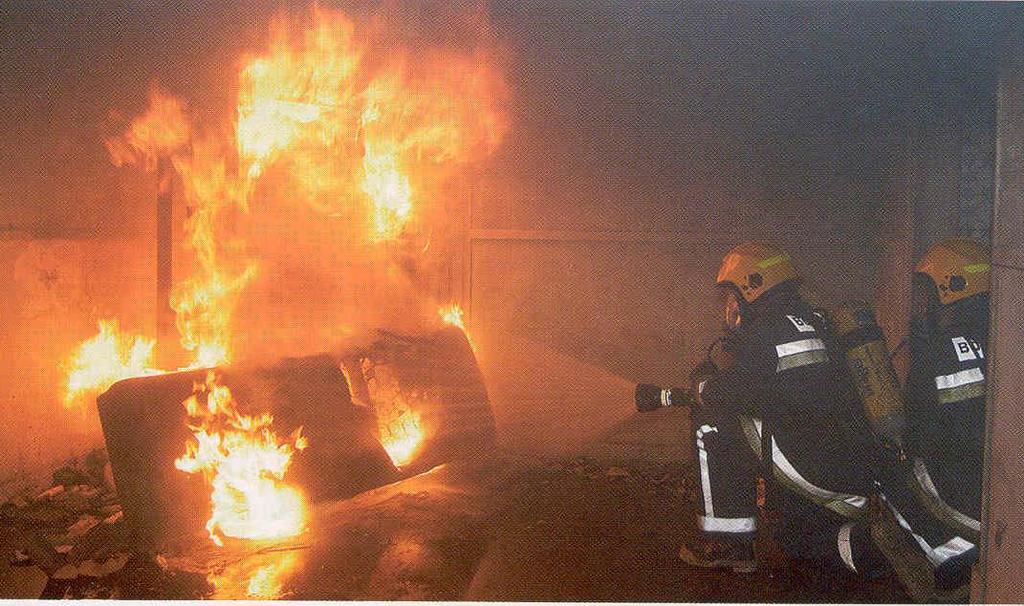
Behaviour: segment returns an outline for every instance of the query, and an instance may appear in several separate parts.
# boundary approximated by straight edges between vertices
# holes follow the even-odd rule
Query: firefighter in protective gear
[[[905,393],[908,428],[907,442],[919,488],[944,502],[955,521],[977,529],[980,525],[986,362],[989,310],[988,295],[992,265],[988,251],[976,242],[961,238],[951,238],[936,243],[922,256],[916,268],[913,330],[911,338],[911,362]],[[947,586],[967,582],[970,569],[978,554],[976,546],[956,532],[956,525],[944,519],[941,558],[933,561],[939,581]]]
[[[865,520],[877,462],[871,436],[852,385],[821,317],[800,297],[798,273],[787,253],[761,244],[745,242],[726,255],[716,280],[724,298],[725,347],[733,364],[693,377],[696,403],[692,409],[692,425],[699,472],[698,526],[702,536],[681,546],[680,558],[693,565],[747,571],[756,567],[753,548],[756,525],[757,476],[763,464],[770,506],[783,516],[775,537],[788,556],[820,564],[831,570],[843,569],[867,575],[882,568],[886,561],[873,542]]]

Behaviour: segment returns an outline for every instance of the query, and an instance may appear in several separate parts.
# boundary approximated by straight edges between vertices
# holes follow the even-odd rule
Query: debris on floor
[[[42,597],[48,581],[48,575],[37,566],[29,564],[19,564],[5,569],[0,566],[0,599],[36,599]]]
[[[111,578],[121,572],[134,556],[119,503],[111,480],[105,452],[101,449],[92,452],[82,459],[69,461],[53,472],[51,485],[35,492],[17,496],[0,506],[3,541],[3,562],[0,566],[1,597],[100,597],[118,597],[117,583]]]
[[[751,576],[689,568],[676,557],[681,538],[695,531],[692,493],[696,485],[692,467],[678,462],[607,460],[586,456],[543,458],[497,452],[484,460],[443,465],[424,473],[350,498],[318,504],[308,531],[284,543],[229,541],[221,548],[202,537],[153,552],[141,551],[132,543],[114,491],[102,473],[74,461],[54,474],[54,484],[3,504],[0,532],[0,597],[38,598],[217,599],[287,598],[296,599],[726,601],[825,601],[892,602],[907,599],[893,579],[871,581],[816,574],[812,563],[788,561],[771,542],[772,516],[762,511],[761,568]]]

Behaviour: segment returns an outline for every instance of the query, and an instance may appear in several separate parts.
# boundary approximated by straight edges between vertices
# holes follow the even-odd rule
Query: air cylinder
[[[843,304],[833,311],[831,319],[840,345],[844,351],[846,364],[863,405],[865,413],[876,436],[883,445],[896,451],[902,451],[905,422],[904,402],[898,379],[891,362],[891,358],[883,333],[876,321],[873,310],[868,304],[860,302],[849,302]]]

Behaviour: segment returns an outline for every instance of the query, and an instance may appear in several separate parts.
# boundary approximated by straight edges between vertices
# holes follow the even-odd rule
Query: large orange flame
[[[275,539],[297,535],[304,529],[307,516],[304,498],[299,490],[282,482],[295,453],[308,445],[299,428],[286,441],[280,441],[271,428],[274,419],[268,412],[255,417],[241,414],[229,389],[218,382],[216,375],[210,371],[204,384],[195,385],[194,393],[185,402],[195,440],[187,445],[186,454],[175,461],[175,467],[187,473],[204,473],[211,485],[211,515],[206,526],[212,540],[220,546],[223,536],[251,539]]]
[[[81,343],[69,362],[67,370],[67,382],[64,400],[65,405],[71,406],[87,393],[101,393],[120,380],[136,376],[158,374],[162,372],[151,367],[155,341],[139,336],[124,335],[120,332],[117,320],[106,320],[99,322],[97,335]]]
[[[315,8],[307,15],[274,22],[267,48],[244,58],[238,75],[238,102],[226,124],[195,127],[187,103],[153,87],[147,111],[107,144],[115,164],[141,163],[150,168],[167,158],[180,176],[189,214],[184,230],[193,271],[176,282],[169,302],[176,313],[184,368],[210,368],[234,362],[239,346],[271,332],[267,325],[239,334],[236,324],[254,300],[282,306],[299,299],[282,283],[280,267],[334,263],[316,275],[338,277],[346,254],[385,278],[408,271],[407,251],[425,251],[430,247],[397,245],[434,232],[430,221],[444,220],[443,186],[458,169],[493,152],[507,131],[505,84],[494,56],[485,48],[466,50],[469,45],[407,49],[379,18],[362,27],[341,12]],[[185,472],[204,472],[211,480],[215,510],[209,526],[211,537],[282,535],[301,529],[304,506],[298,492],[280,482],[300,438],[278,444],[269,428],[270,416],[248,417],[238,414],[228,391],[211,380],[189,400],[195,440],[176,465]],[[120,378],[159,371],[149,369],[148,350],[124,355],[104,337],[103,353],[80,355],[67,392],[80,394],[82,384],[101,390]],[[426,432],[416,411],[403,403],[378,417],[382,442],[397,465],[411,463]],[[316,248],[327,218],[341,227],[325,247]],[[395,295],[384,286],[380,290],[390,311]],[[359,295],[357,314],[375,307]],[[327,252],[330,260],[302,254],[308,249]],[[315,218],[299,225],[303,212]],[[344,289],[338,283],[322,296]],[[257,321],[273,321],[267,311]]]
[[[488,56],[445,52],[413,61],[408,50],[373,40],[341,13],[315,9],[310,23],[277,21],[268,53],[251,59],[241,71],[236,146],[250,193],[257,179],[275,164],[285,170],[298,189],[294,195],[325,212],[362,218],[364,240],[372,243],[391,240],[401,236],[416,214],[417,205],[430,193],[437,173],[447,166],[466,162],[491,152],[507,130],[504,114],[497,106],[503,96],[503,85]]]

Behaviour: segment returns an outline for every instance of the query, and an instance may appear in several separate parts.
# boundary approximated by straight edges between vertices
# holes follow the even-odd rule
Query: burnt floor
[[[686,601],[882,602],[903,601],[907,598],[892,579],[867,583],[846,577],[818,575],[811,564],[787,562],[766,535],[758,541],[764,564],[756,574],[740,575],[689,568],[675,557],[681,538],[696,531],[690,497],[695,479],[690,465],[622,457],[624,450],[635,453],[635,436],[672,435],[686,424],[679,410],[655,414],[628,418],[573,457],[539,458],[497,453],[487,461],[445,465],[425,474],[339,502],[319,504],[311,527],[304,535],[284,543],[211,545],[205,538],[188,539],[157,554],[133,554],[120,570],[103,576],[81,575],[70,579],[27,577],[32,567],[10,568],[10,541],[4,540],[4,594],[11,597],[12,583],[22,583],[20,597],[74,597],[169,598],[412,599]]]

